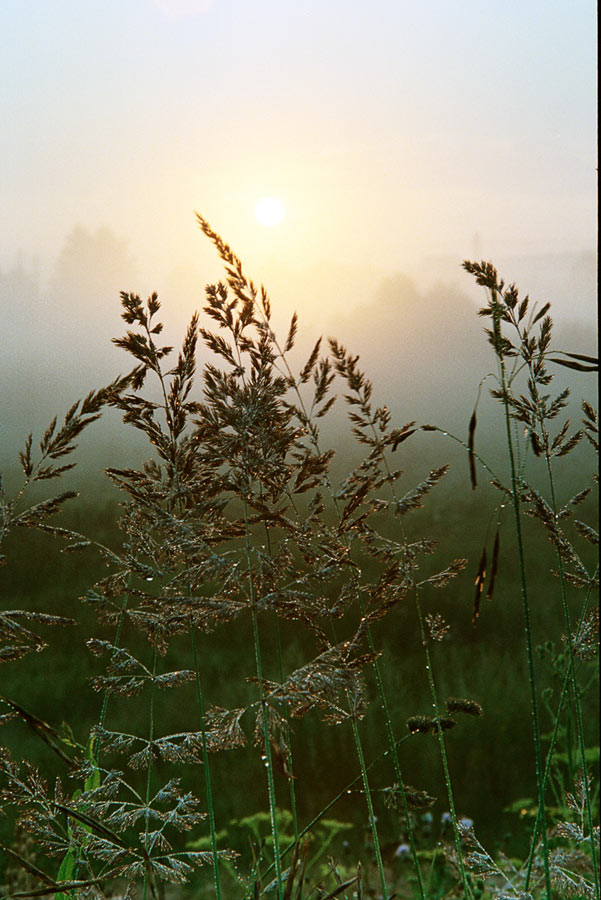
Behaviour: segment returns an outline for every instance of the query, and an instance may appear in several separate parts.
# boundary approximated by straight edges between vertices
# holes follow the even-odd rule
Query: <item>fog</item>
[[[299,369],[319,335],[335,337],[361,358],[361,366],[373,383],[376,401],[388,405],[400,423],[413,420],[435,424],[464,436],[481,378],[495,367],[477,310],[486,300],[485,294],[461,268],[461,259],[434,258],[424,261],[410,273],[378,271],[374,268],[321,264],[305,270],[271,266],[272,283],[265,281],[273,303],[273,325],[283,338],[293,309],[300,318],[299,337],[291,358]],[[203,307],[204,283],[199,265],[182,265],[154,281],[152,271],[143,271],[128,243],[107,225],[92,231],[78,224],[71,230],[52,267],[50,277],[43,279],[26,257],[0,272],[0,325],[3,336],[0,408],[1,432],[0,459],[4,468],[11,469],[29,431],[39,436],[55,414],[61,416],[75,400],[132,368],[129,358],[110,342],[127,328],[120,318],[119,290],[138,292],[143,296],[158,288],[166,342],[179,346],[192,311]],[[556,347],[571,352],[595,354],[595,255],[591,252],[553,257],[517,257],[499,261],[500,272],[540,305],[551,300],[556,321]],[[87,470],[137,461],[149,452],[138,435],[122,426],[116,412],[110,412],[83,439],[83,459]],[[574,394],[595,398],[591,377],[555,367],[557,377],[573,386]],[[484,412],[481,440],[495,442],[492,427]],[[206,349],[199,345],[199,369],[208,357]],[[221,276],[217,261],[209,273],[212,281]],[[342,430],[342,414],[333,413],[335,429]],[[207,240],[198,232],[199,245]]]
[[[530,0],[519,4],[433,1],[420,4],[396,1],[283,3],[279,0],[138,0],[95,3],[5,1],[1,11],[5,50],[0,61],[0,86],[6,125],[0,150],[3,214],[0,218],[1,460],[4,465],[32,428],[36,432],[86,391],[103,384],[130,365],[109,340],[122,332],[118,291],[160,292],[168,342],[178,345],[193,310],[202,307],[204,286],[224,276],[215,252],[194,221],[197,209],[231,245],[256,283],[264,282],[272,298],[275,328],[283,334],[295,309],[300,317],[298,364],[320,334],[334,335],[362,357],[377,394],[402,420],[442,418],[452,428],[462,424],[491,361],[476,313],[484,294],[460,268],[463,258],[491,259],[508,282],[514,281],[538,303],[552,301],[559,341],[569,351],[591,353],[595,318],[596,160],[596,28],[594,3]],[[83,443],[100,461],[128,447],[110,415]],[[256,202],[265,196],[278,196],[286,212],[280,225],[265,228],[254,216]]]

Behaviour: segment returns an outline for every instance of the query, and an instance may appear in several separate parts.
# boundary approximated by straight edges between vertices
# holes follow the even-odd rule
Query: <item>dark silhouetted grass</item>
[[[594,359],[553,350],[548,304],[539,311],[502,282],[490,262],[464,265],[488,291],[489,338],[498,370],[491,398],[500,405],[508,462],[490,464],[477,449],[484,378],[464,437],[446,434],[442,424],[395,423],[354,356],[336,340],[318,341],[298,372],[291,361],[299,325],[295,314],[283,341],[273,334],[269,296],[249,280],[231,248],[198,216],[225,267],[226,282],[207,286],[204,326],[194,314],[178,354],[162,343],[159,297],[121,294],[125,334],[114,341],[129,357],[130,373],[77,403],[36,442],[30,437],[20,455],[21,485],[2,501],[3,576],[11,604],[0,613],[0,658],[9,674],[0,699],[7,742],[0,752],[5,897],[77,898],[206,896],[292,900],[336,897],[599,898],[598,795],[595,688],[598,617],[594,530],[578,511],[591,509],[588,486],[561,500],[555,465],[588,444],[598,451],[596,412],[586,401],[579,430],[560,420],[569,401],[566,389],[553,394],[556,365],[589,372]],[[74,490],[39,496],[42,483],[68,477],[79,437],[110,405],[149,442],[150,458],[139,466],[106,469],[122,498],[117,533],[114,506],[85,529],[65,510],[77,500]],[[439,434],[465,453],[465,481],[444,492],[450,466],[429,461]],[[353,452],[336,455],[324,430],[338,392],[343,395]],[[419,479],[409,482],[398,464],[418,442]],[[465,801],[485,792],[488,822],[468,818]],[[198,340],[213,356],[197,374]],[[522,596],[521,622],[512,596]],[[51,556],[51,539],[66,556]]]

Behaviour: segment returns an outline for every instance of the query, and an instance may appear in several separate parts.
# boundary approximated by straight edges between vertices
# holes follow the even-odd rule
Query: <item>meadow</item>
[[[86,395],[20,450],[20,482],[2,493],[2,586],[11,606],[0,613],[1,706],[2,896],[76,898],[388,898],[599,898],[598,576],[595,479],[598,416],[589,400],[572,400],[564,375],[588,397],[595,358],[554,348],[551,309],[523,297],[485,261],[463,264],[481,286],[485,303],[480,312],[495,375],[474,372],[475,405],[466,399],[465,434],[448,434],[439,422],[394,422],[356,355],[333,338],[318,341],[301,367],[291,363],[299,324],[295,314],[284,337],[273,334],[269,295],[249,280],[232,249],[199,216],[199,226],[224,263],[225,281],[207,287],[204,316],[193,316],[179,351],[161,344],[162,312],[158,296],[121,295],[125,375]],[[106,470],[112,487],[103,498],[79,498],[69,486],[81,436],[115,412],[147,442],[146,463]],[[481,421],[486,403],[496,411],[493,438],[484,439]],[[214,355],[197,373],[198,341]],[[61,478],[64,490],[47,490]]]

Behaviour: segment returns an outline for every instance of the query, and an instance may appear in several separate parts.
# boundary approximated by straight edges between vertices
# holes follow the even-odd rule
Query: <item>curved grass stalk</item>
[[[465,452],[470,452],[470,447],[463,439],[437,426],[429,425],[424,425],[420,427],[422,431],[437,432],[457,443],[467,451]],[[499,484],[502,484],[501,480],[490,466],[473,448],[471,451],[473,453],[474,459],[478,461],[482,468],[492,476],[493,480]]]

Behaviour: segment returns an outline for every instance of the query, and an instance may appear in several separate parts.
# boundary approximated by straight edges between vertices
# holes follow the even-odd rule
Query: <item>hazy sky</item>
[[[426,257],[583,251],[594,247],[596,220],[596,17],[591,0],[253,0],[3,0],[0,15],[3,39],[0,72],[3,119],[0,165],[2,201],[0,266],[10,266],[19,252],[37,258],[43,270],[53,263],[73,226],[110,227],[150,277],[187,261],[214,259],[195,227],[192,212],[198,208],[253,267],[280,265],[302,268],[327,262],[396,271]],[[283,225],[269,229],[255,223],[254,203],[263,195],[278,195],[287,208]]]

